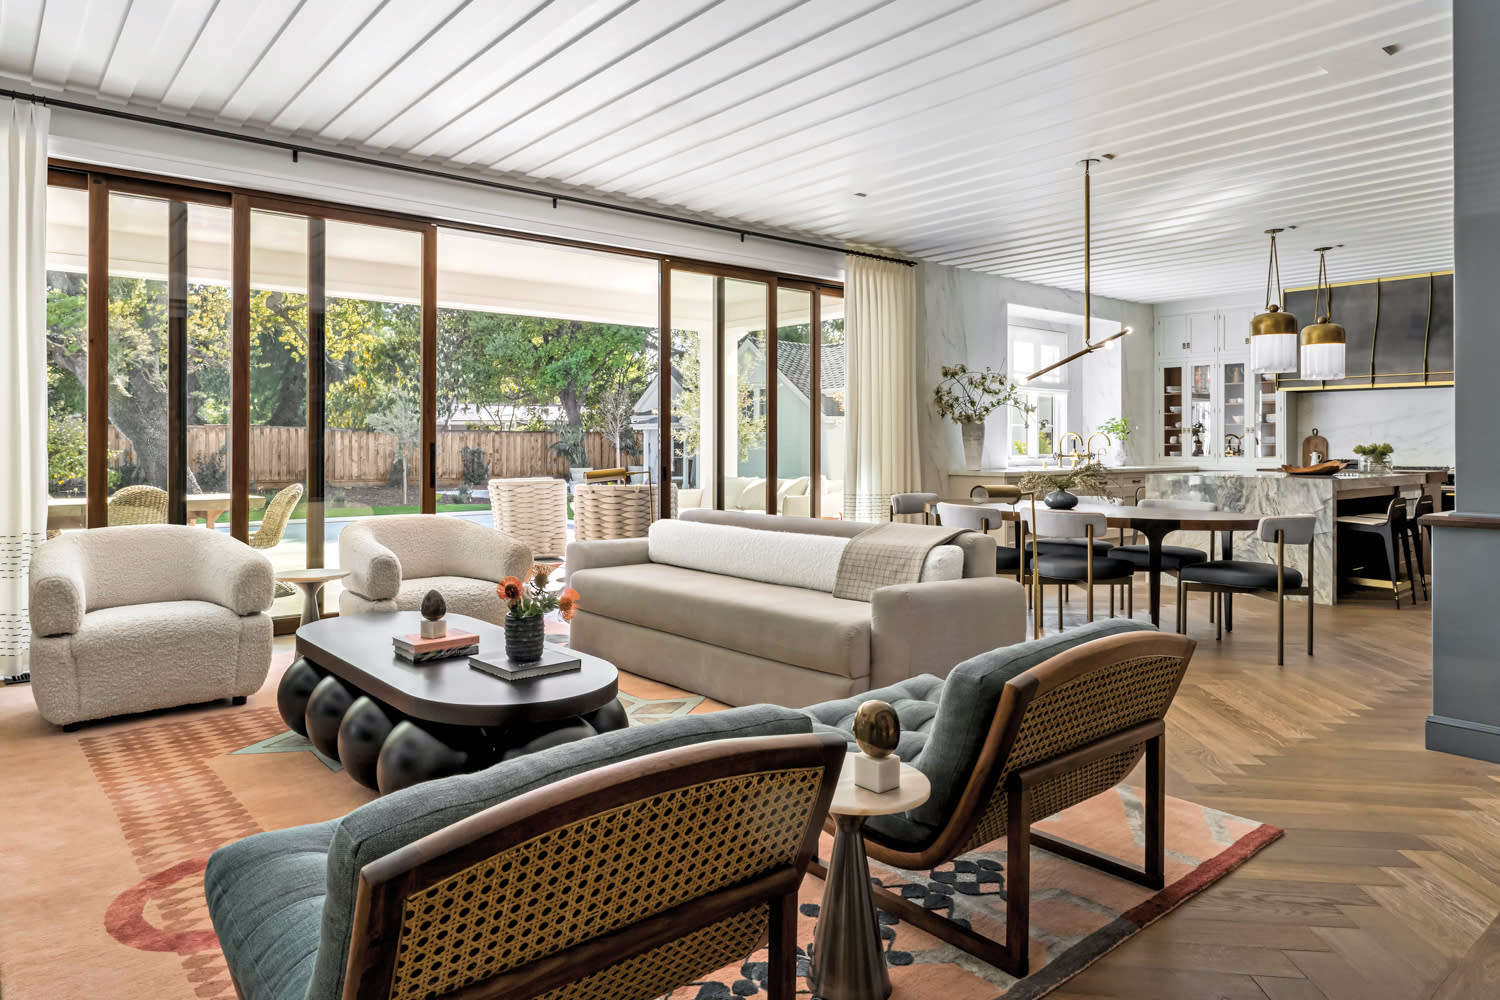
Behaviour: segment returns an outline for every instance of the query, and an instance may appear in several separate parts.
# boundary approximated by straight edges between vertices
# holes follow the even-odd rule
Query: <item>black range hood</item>
[[[1289,391],[1312,391],[1334,389],[1427,386],[1452,386],[1454,379],[1453,271],[1332,285],[1332,321],[1344,326],[1347,336],[1345,378],[1321,381],[1279,376],[1277,388]],[[1315,287],[1286,290],[1284,306],[1304,327],[1317,321],[1314,311]]]

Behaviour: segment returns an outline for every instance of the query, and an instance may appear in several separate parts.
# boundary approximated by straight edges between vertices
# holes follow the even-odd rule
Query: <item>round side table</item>
[[[321,620],[321,602],[323,587],[329,582],[343,579],[349,575],[349,570],[334,568],[318,568],[314,569],[291,570],[277,573],[274,578],[279,581],[294,584],[302,590],[304,598],[300,624],[304,625]]]
[[[903,762],[899,787],[886,793],[874,793],[855,785],[852,764],[842,770],[830,809],[837,827],[816,931],[808,983],[813,994],[823,1000],[886,1000],[892,989],[882,952],[862,831],[866,817],[903,812],[925,802],[930,795],[930,782],[922,772]]]

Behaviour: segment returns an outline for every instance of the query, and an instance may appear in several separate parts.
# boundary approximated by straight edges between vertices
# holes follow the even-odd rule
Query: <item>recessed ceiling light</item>
[[[854,197],[860,198],[864,198],[868,197],[867,193],[863,192],[854,192]]]
[[[1381,50],[1389,56],[1393,56],[1399,52],[1402,47],[1398,44],[1389,44],[1381,47]]]

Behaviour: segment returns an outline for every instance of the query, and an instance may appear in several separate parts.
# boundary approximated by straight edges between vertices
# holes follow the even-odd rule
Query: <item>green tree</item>
[[[420,409],[410,397],[398,393],[391,398],[385,407],[366,416],[363,421],[374,432],[393,435],[396,440],[396,461],[400,464],[402,487],[402,505],[408,504],[408,489],[410,478],[410,455],[420,446]]]

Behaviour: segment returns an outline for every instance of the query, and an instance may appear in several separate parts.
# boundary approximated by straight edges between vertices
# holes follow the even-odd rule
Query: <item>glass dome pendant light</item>
[[[1344,327],[1331,321],[1331,289],[1327,277],[1325,253],[1333,247],[1325,246],[1316,249],[1319,256],[1319,270],[1317,291],[1315,295],[1314,311],[1317,318],[1316,322],[1302,329],[1300,336],[1301,378],[1309,380],[1331,380],[1346,377],[1346,331]],[[1325,294],[1327,299],[1324,311],[1320,312],[1318,306]]]
[[[1284,299],[1279,271],[1276,237],[1284,229],[1275,228],[1264,231],[1270,236],[1266,297],[1266,311],[1254,317],[1250,328],[1251,368],[1254,373],[1293,373],[1297,371],[1298,359],[1298,324],[1295,316],[1281,310]],[[1275,278],[1276,299],[1270,298],[1273,273]]]

